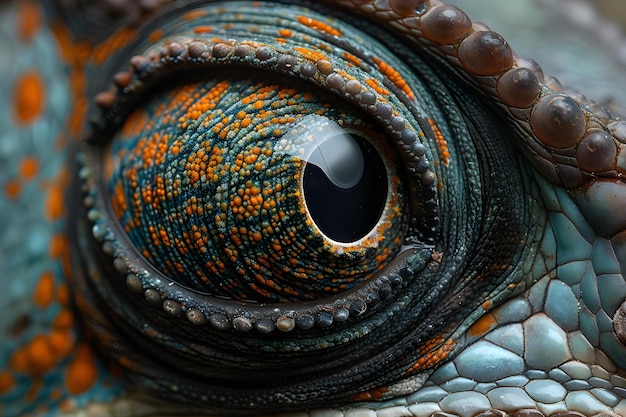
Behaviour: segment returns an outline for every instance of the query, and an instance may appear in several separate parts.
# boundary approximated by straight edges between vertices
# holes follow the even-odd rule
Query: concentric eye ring
[[[116,76],[115,79],[125,79],[124,85],[119,88],[115,101],[104,103],[106,112],[91,138],[107,137],[110,127],[120,123],[141,95],[141,91],[149,90],[151,85],[170,72],[175,71],[246,64],[261,69],[294,74],[322,87],[330,88],[376,116],[397,138],[398,145],[408,151],[409,169],[421,181],[411,187],[431,199],[435,198],[435,174],[429,170],[424,147],[417,139],[418,135],[402,116],[395,112],[387,99],[374,89],[366,88],[355,79],[349,79],[334,70],[330,62],[321,59],[316,62],[285,50],[279,51],[269,45],[251,45],[248,41],[236,42],[210,41],[181,38],[152,48],[146,55],[134,57],[131,61],[132,78]],[[247,311],[244,318],[223,306],[208,310],[199,305],[191,306],[192,293],[171,295],[172,283],[152,278],[160,274],[153,272],[147,275],[129,260],[134,255],[118,253],[116,264],[122,274],[128,274],[127,283],[133,291],[143,293],[152,304],[160,306],[174,315],[185,315],[192,323],[199,324],[209,323],[220,329],[234,328],[244,331],[250,330],[256,326],[262,332],[272,331],[276,328],[295,328],[290,323],[294,315],[274,310],[264,313]],[[328,305],[303,307],[305,312],[296,318],[297,327],[302,329],[310,327],[311,319],[321,327],[326,327],[330,320],[322,318],[330,312],[335,323],[343,322],[349,315],[357,316],[386,295],[394,285],[389,283],[399,283],[399,269],[406,277],[417,273],[424,264],[420,261],[420,266],[410,271],[405,267],[395,267],[386,273],[381,273],[371,284],[355,292],[357,295],[347,300],[332,300]],[[101,225],[108,233],[95,233],[100,240],[110,237],[111,229],[107,226]],[[412,251],[421,259],[428,259],[430,251]],[[99,214],[92,214],[101,221],[107,217],[99,207]],[[117,248],[117,252],[128,252],[128,249]],[[424,203],[420,210],[430,206]],[[171,308],[175,303],[181,308]],[[112,244],[120,241],[112,238]],[[432,211],[437,205],[431,203]],[[251,55],[257,59],[250,60]]]
[[[248,41],[235,29],[229,36],[214,36],[210,39],[174,34],[156,46],[138,49],[147,51],[131,60],[130,71],[123,71],[114,77],[117,89],[100,96],[103,113],[86,145],[87,168],[83,171],[91,209],[88,216],[94,223],[95,244],[109,255],[98,274],[101,280],[89,278],[113,318],[125,316],[117,343],[123,346],[127,339],[138,338],[147,358],[137,357],[142,371],[155,372],[155,380],[164,381],[158,359],[164,351],[177,357],[176,367],[192,376],[204,369],[210,373],[211,393],[229,392],[224,398],[243,398],[229,387],[244,378],[248,388],[264,378],[274,381],[268,392],[284,392],[286,388],[267,374],[274,372],[269,366],[279,359],[294,383],[303,381],[305,391],[318,383],[319,363],[302,362],[322,350],[331,355],[323,367],[341,370],[321,383],[328,389],[336,393],[367,388],[387,355],[401,359],[389,375],[389,381],[399,378],[408,363],[424,353],[418,348],[426,335],[432,335],[436,319],[426,310],[446,308],[437,304],[459,277],[453,271],[437,274],[437,270],[446,268],[440,259],[452,256],[462,269],[464,260],[461,255],[450,252],[433,256],[433,243],[439,239],[441,176],[458,163],[447,149],[444,121],[441,134],[437,125],[442,119],[429,116],[420,102],[421,87],[408,70],[390,66],[391,58],[375,48],[366,51],[343,39],[332,44],[343,52],[353,53],[349,60],[341,62],[333,55],[320,56],[290,48],[288,39],[283,45]],[[114,134],[144,97],[168,76],[210,74],[235,68],[249,68],[304,80],[312,86],[329,91],[370,116],[380,128],[399,157],[398,165],[406,175],[409,205],[406,216],[407,236],[399,241],[398,256],[370,280],[339,294],[309,302],[267,304],[209,296],[175,282],[145,262],[125,235],[107,201],[102,155]],[[344,377],[352,378],[354,361],[365,361],[373,366],[353,378],[360,380],[357,385],[346,387]],[[211,374],[205,367],[228,356],[217,368],[225,370],[224,376]],[[254,368],[242,369],[236,365],[253,357]],[[318,36],[330,44],[334,37],[325,32]],[[129,370],[132,378],[141,378],[135,367]],[[198,342],[202,344],[202,351],[192,351]],[[377,338],[383,331],[393,337]],[[348,61],[352,66],[348,72],[343,65]],[[294,44],[298,46],[298,36],[292,36]],[[443,310],[444,315],[461,315]]]

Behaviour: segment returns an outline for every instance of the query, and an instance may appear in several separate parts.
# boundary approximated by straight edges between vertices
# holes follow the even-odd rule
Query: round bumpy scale
[[[498,96],[503,103],[509,106],[520,108],[527,108],[535,102],[540,90],[540,86],[536,76],[530,68],[514,68],[507,72],[498,80],[497,89]]]
[[[584,115],[578,104],[569,96],[562,94],[549,94],[541,99],[539,103],[535,106],[531,115],[530,122],[531,127],[537,138],[547,145],[556,148],[567,148],[575,145],[581,140],[586,128],[586,120]]]
[[[578,145],[576,153],[576,157],[579,167],[589,172],[600,172],[609,170],[614,165],[617,152],[617,147],[612,137],[605,131],[598,129],[593,129],[582,139]]]
[[[484,76],[491,75],[498,75],[510,69],[514,62],[512,51],[509,45],[501,35],[495,32],[489,31],[481,31],[473,33],[461,42],[458,52],[458,56],[464,69],[471,73]]]
[[[392,10],[393,10],[400,15],[408,15],[415,11],[419,5],[425,1],[423,0],[389,0],[389,4]]]
[[[461,10],[453,6],[446,5],[435,7],[427,12],[420,20],[422,32],[426,38],[438,44],[454,44],[459,42],[468,36],[472,31],[472,23],[469,17]]]

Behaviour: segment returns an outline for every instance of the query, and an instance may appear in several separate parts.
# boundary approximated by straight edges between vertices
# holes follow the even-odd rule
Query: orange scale
[[[185,21],[191,21],[196,20],[206,15],[208,11],[204,10],[196,10],[188,12],[182,16],[182,20]]]
[[[378,387],[371,389],[355,395],[353,398],[356,401],[367,401],[378,400],[382,399],[384,394],[387,392],[388,388],[386,387]]]
[[[61,234],[56,234],[51,237],[49,248],[49,256],[54,259],[62,258],[66,253],[69,253],[69,242],[65,236]]]
[[[372,58],[378,67],[381,72],[385,75],[412,100],[415,98],[414,94],[400,73],[388,64],[380,59],[376,57],[372,57]]]
[[[280,36],[284,38],[287,38],[292,36],[292,31],[288,29],[281,29],[277,31],[279,35]]]
[[[491,330],[496,327],[498,323],[496,318],[492,313],[488,313],[484,315],[469,328],[468,333],[471,337],[475,337],[482,336],[486,334]]]
[[[52,351],[59,360],[68,356],[74,350],[75,346],[75,340],[73,331],[63,330],[54,330],[49,336],[49,344]]]
[[[350,64],[360,67],[362,66],[362,62],[361,59],[360,59],[354,55],[344,51],[343,56]]]
[[[78,348],[75,356],[66,369],[65,380],[65,384],[68,392],[74,395],[80,394],[88,390],[96,381],[98,377],[98,373],[93,353],[90,347],[85,344],[81,344]]]
[[[33,292],[33,301],[35,305],[39,308],[43,309],[49,307],[54,300],[55,290],[55,282],[53,274],[49,271],[45,271],[45,272],[41,274]]]
[[[17,124],[23,126],[31,124],[43,113],[46,94],[46,89],[42,78],[38,71],[34,70],[30,70],[22,73],[14,83],[13,98],[13,109]]]
[[[43,21],[43,14],[41,8],[35,1],[28,0],[17,3],[18,8],[17,11],[17,19],[18,35],[22,40],[27,42],[33,40],[41,26]]]
[[[382,87],[380,85],[377,80],[370,78],[365,80],[364,79],[365,85],[366,84],[373,89],[378,93],[382,95],[388,95],[389,91]]]
[[[19,169],[18,171],[21,178],[28,181],[35,178],[39,172],[40,167],[38,158],[34,156],[25,156],[20,163]]]
[[[151,43],[155,43],[162,39],[163,35],[163,30],[162,28],[158,28],[151,32],[149,36],[148,35],[148,39]]]
[[[51,369],[57,363],[58,359],[50,342],[49,338],[43,335],[36,335],[25,348],[27,362],[27,373],[33,376],[42,375]]]
[[[18,180],[13,179],[5,182],[4,187],[4,193],[7,198],[11,200],[16,200],[20,197],[22,190],[22,186]]]
[[[52,325],[53,329],[60,330],[66,330],[71,328],[74,324],[74,317],[70,310],[62,309],[57,315],[53,321]]]
[[[0,373],[0,394],[4,394],[9,392],[16,387],[14,376],[7,370],[2,370]],[[1,407],[0,410],[1,412]]]

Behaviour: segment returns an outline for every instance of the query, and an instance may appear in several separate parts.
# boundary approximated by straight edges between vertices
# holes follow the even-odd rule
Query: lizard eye
[[[249,301],[292,301],[321,298],[353,287],[375,275],[383,264],[397,253],[406,229],[403,218],[407,213],[402,168],[397,165],[398,155],[381,128],[367,121],[370,117],[330,94],[304,82],[261,72],[253,76],[239,70],[235,75],[217,71],[209,81],[180,84],[152,95],[126,120],[102,153],[104,198],[114,216],[112,220],[123,229],[134,251],[165,277],[181,285],[209,295]]]
[[[112,88],[95,97],[102,110],[84,144],[82,177],[86,208],[75,228],[77,273],[74,279],[78,305],[104,352],[120,366],[132,384],[160,398],[221,411],[268,412],[355,402],[384,385],[393,396],[408,392],[459,343],[459,338],[483,312],[484,300],[502,301],[521,277],[515,273],[530,225],[525,224],[536,200],[528,199],[520,156],[504,138],[513,133],[490,102],[476,95],[459,73],[398,34],[333,9],[258,2],[223,2],[166,14],[143,26],[129,66],[116,71]],[[463,39],[471,30],[471,22],[457,9],[444,8],[427,15],[423,27],[437,43]],[[470,41],[463,57],[486,71],[480,46]],[[524,90],[527,102],[539,87],[531,82]]]

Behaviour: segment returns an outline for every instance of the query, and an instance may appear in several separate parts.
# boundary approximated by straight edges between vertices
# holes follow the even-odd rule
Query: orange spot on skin
[[[4,185],[4,193],[7,198],[12,200],[16,199],[20,196],[22,188],[21,187],[20,183],[16,180],[8,180]]]
[[[429,118],[428,121],[435,135],[443,163],[447,166],[449,163],[450,154],[447,142],[436,124],[434,120]]]
[[[74,334],[69,330],[54,330],[49,337],[49,341],[51,348],[55,354],[59,358],[63,358],[67,356],[74,350],[75,346],[75,341]]]
[[[303,25],[315,30],[329,34],[333,36],[341,37],[342,33],[338,30],[325,23],[311,18],[306,16],[297,16],[297,20]]]
[[[388,64],[380,59],[376,57],[371,57],[376,64],[381,72],[388,77],[390,81],[403,91],[413,101],[415,98],[414,94],[400,73]]]
[[[54,298],[54,275],[49,271],[45,271],[40,277],[35,287],[33,294],[33,300],[36,306],[43,309],[48,307],[53,302]]]
[[[377,387],[358,394],[353,397],[354,401],[367,401],[378,400],[382,399],[384,394],[388,391],[388,387]]]
[[[321,60],[328,60],[327,56],[322,53],[319,52],[308,48],[302,47],[294,47],[293,49],[300,53],[301,56],[314,62],[317,62]]]
[[[378,93],[382,95],[388,95],[389,91],[380,86],[380,85],[377,80],[373,79],[369,78],[371,79],[365,79],[364,82]]]
[[[71,262],[69,254],[69,243],[66,237],[59,234],[55,234],[51,239],[49,246],[49,256],[54,259],[58,259],[61,261],[62,271],[64,276],[71,276],[72,272]],[[59,299],[62,293],[61,287],[56,295]],[[67,302],[64,304],[60,299],[59,301],[62,305],[67,306]]]
[[[26,348],[28,363],[28,373],[32,375],[41,375],[51,369],[55,364],[57,360],[56,356],[48,338],[43,335],[36,335]]]
[[[67,308],[69,305],[69,290],[66,284],[61,284],[58,289],[57,292],[57,300],[60,305]],[[70,249],[68,248],[66,247],[66,249]]]
[[[60,22],[55,22],[51,25],[51,29],[57,41],[57,44],[59,48],[59,53],[62,58],[65,62],[70,62],[74,59],[75,53],[74,47],[75,47],[68,29]]]
[[[74,318],[72,314],[69,310],[62,310],[55,318],[52,325],[56,329],[71,329],[74,323]]]
[[[163,29],[161,28],[157,28],[159,29],[156,29],[150,34],[148,38],[151,43],[155,43],[160,40],[163,36]]]
[[[286,29],[282,29],[278,31],[279,36],[284,37],[282,38],[287,38],[292,36],[292,32],[290,30]]]
[[[10,359],[9,363],[12,369],[18,372],[25,373],[27,372],[29,367],[28,364],[28,358],[27,351],[23,348],[14,351]]]
[[[497,324],[497,319],[490,313],[488,313],[483,316],[477,321],[469,328],[468,333],[471,337],[475,337],[484,335],[494,328]]]
[[[51,258],[56,259],[62,256],[68,246],[68,242],[64,235],[57,234],[52,237],[49,248],[49,254]]]
[[[191,11],[183,15],[182,18],[183,21],[190,21],[195,20],[204,16],[207,14],[207,10],[194,10],[196,11]]]
[[[60,219],[64,215],[65,211],[63,188],[58,184],[54,184],[48,189],[47,196],[45,206],[45,211],[46,219],[50,221],[54,221]]]
[[[17,123],[22,126],[28,125],[34,122],[43,111],[45,98],[45,87],[40,75],[37,71],[31,70],[23,73],[15,82],[13,93],[13,99],[14,113]]]
[[[361,59],[360,59],[354,55],[346,52],[343,53],[344,58],[356,66],[360,67],[362,64],[362,63]]]
[[[123,27],[103,42],[94,47],[92,57],[96,65],[101,65],[116,52],[128,44],[137,37],[135,30]]]
[[[0,394],[3,394],[10,391],[15,386],[15,382],[13,377],[11,373],[5,370],[1,372],[0,373]]]
[[[214,30],[212,27],[208,26],[198,26],[193,28],[193,32],[197,34],[208,33],[212,32]]]
[[[26,1],[21,1],[17,3],[18,8],[17,19],[18,34],[21,39],[25,41],[31,41],[34,37],[41,26],[42,20],[42,12],[38,4],[33,1],[28,0]]]
[[[66,373],[65,384],[69,393],[76,395],[84,392],[90,388],[97,379],[98,375],[93,353],[91,349],[86,344],[82,344],[77,349],[75,358],[70,363],[67,368]]]
[[[68,29],[60,22],[53,22],[50,27],[54,36],[57,41],[59,55],[69,66],[70,71],[69,76],[73,107],[68,123],[71,138],[79,138],[83,128],[86,118],[87,110],[89,106],[86,97],[86,80],[84,66],[91,53],[91,47],[89,43],[83,41],[76,43]]]
[[[434,350],[429,351],[419,358],[412,367],[407,370],[407,374],[411,374],[417,371],[422,371],[433,367],[445,360],[456,345],[458,341],[448,340]],[[435,343],[440,343],[440,338],[436,338],[426,342],[424,346],[430,346]]]
[[[19,174],[22,178],[26,180],[30,180],[34,179],[37,175],[39,171],[39,162],[37,158],[33,156],[28,156],[23,158],[20,164],[19,170]]]

